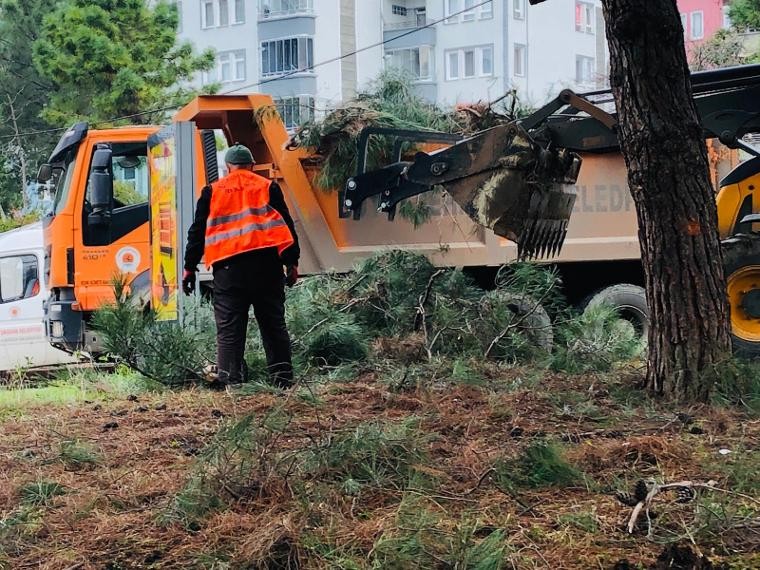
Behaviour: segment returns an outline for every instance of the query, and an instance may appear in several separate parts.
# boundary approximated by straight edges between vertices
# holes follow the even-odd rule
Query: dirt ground
[[[333,381],[288,395],[216,393],[201,388],[95,399],[73,404],[30,406],[0,411],[0,568],[18,569],[237,568],[329,568],[414,567],[402,562],[379,562],[377,545],[381,537],[409,533],[398,513],[403,506],[423,509],[437,517],[436,529],[453,529],[459,520],[473,521],[472,539],[475,543],[499,529],[505,537],[501,568],[603,569],[650,568],[668,543],[688,545],[715,565],[689,566],[663,562],[657,568],[760,568],[760,421],[740,408],[660,406],[635,390],[636,374],[569,377],[528,370],[502,370],[479,382],[463,383],[440,378],[400,392],[375,372],[351,381]],[[258,491],[245,496],[232,492],[196,525],[167,521],[164,515],[198,468],[201,452],[222,426],[248,414],[264,419],[274,409],[287,419],[269,453],[321,444],[368,421],[393,424],[416,417],[426,460],[413,467],[429,481],[424,488],[369,486],[351,494],[314,476],[282,475],[262,482]],[[578,483],[566,486],[508,488],[496,481],[495,461],[516,459],[531,442],[557,441],[570,464],[584,474]],[[670,492],[656,497],[649,525],[644,513],[633,535],[625,530],[633,509],[616,499],[615,491],[630,491],[638,480],[666,483],[687,480],[717,488],[700,490],[683,504]],[[29,498],[29,483],[46,484],[41,498]],[[92,457],[72,458],[69,445],[90,451]],[[455,568],[436,553],[429,553],[437,568]],[[487,568],[463,562],[458,568]]]

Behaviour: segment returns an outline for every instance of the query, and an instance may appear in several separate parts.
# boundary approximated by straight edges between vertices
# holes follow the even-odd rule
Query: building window
[[[8,303],[33,297],[39,294],[40,288],[37,257],[33,255],[23,255],[11,257],[4,257],[0,259],[0,303]]]
[[[464,64],[463,77],[468,78],[474,77],[476,75],[475,56],[475,50],[464,50],[463,54],[464,56],[463,60]]]
[[[393,4],[395,5],[392,5],[392,14],[395,15],[407,17],[407,9],[405,6],[397,5]]]
[[[524,77],[526,74],[526,69],[527,65],[526,56],[527,49],[525,45],[521,44],[514,44],[514,75],[520,77]]]
[[[430,46],[421,46],[419,47],[402,49],[390,50],[386,52],[388,66],[393,68],[400,69],[410,74],[416,80],[431,80],[430,50]]]
[[[525,18],[525,14],[524,9],[525,11],[524,0],[513,0],[513,15],[514,19],[518,20],[522,20]]]
[[[471,21],[476,18],[476,14],[473,8],[476,4],[475,0],[464,0],[464,8],[466,11],[462,15],[462,21]]]
[[[576,31],[592,34],[593,32],[594,18],[594,8],[593,4],[586,2],[576,2],[575,11],[575,21]]]
[[[307,121],[313,119],[314,103],[314,98],[309,96],[297,96],[299,97],[280,98],[275,100],[275,106],[287,130],[291,130],[295,129]]]
[[[490,0],[484,4],[479,8],[480,12],[480,19],[489,19],[493,17],[493,4],[492,0]]]
[[[481,66],[482,74],[487,76],[493,74],[493,47],[483,47],[481,53],[482,61]]]
[[[459,78],[459,51],[447,52],[447,69],[446,76],[447,80],[454,80]]]
[[[731,29],[732,25],[730,17],[730,5],[724,5],[722,9],[722,14],[723,18],[722,23],[722,27],[725,29]]]
[[[234,17],[233,24],[241,24],[245,23],[245,0],[234,0]]]
[[[259,5],[259,16],[263,19],[274,17],[285,16],[303,13],[313,13],[313,0],[260,0]]]
[[[446,62],[446,80],[452,80],[463,78],[472,78],[478,76],[488,76],[493,74],[493,46],[482,46],[480,47],[470,47],[446,52],[445,60]]]
[[[580,84],[589,84],[594,82],[594,68],[595,62],[594,58],[585,56],[577,55],[576,58],[576,82]]]
[[[415,14],[416,18],[416,26],[419,27],[427,25],[426,11],[426,7],[416,8]]]
[[[690,36],[692,40],[698,40],[704,38],[703,15],[703,11],[695,11],[691,13],[691,20],[690,24],[691,34]]]
[[[201,4],[201,27],[204,29],[219,27],[225,27],[231,24],[241,24],[245,22],[245,14],[244,12],[245,4],[244,0],[203,0]]]
[[[245,50],[237,50],[235,51],[217,52],[216,66],[211,70],[204,73],[204,84],[220,83],[224,84],[246,80],[246,54]]]
[[[686,38],[687,34],[687,15],[685,14],[681,14],[681,22],[683,30],[684,37]]]
[[[313,37],[298,37],[262,42],[261,47],[262,60],[261,73],[263,77],[295,72],[311,70],[313,66]]]
[[[472,21],[477,18],[484,19],[493,17],[493,11],[492,0],[483,4],[481,0],[444,0],[444,9],[446,18],[445,23],[450,24],[460,21]]]
[[[202,3],[202,28],[211,28],[216,26],[215,9],[215,4],[214,0],[205,0]]]

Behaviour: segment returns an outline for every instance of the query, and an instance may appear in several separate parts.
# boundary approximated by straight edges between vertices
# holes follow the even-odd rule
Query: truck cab
[[[47,333],[52,345],[68,351],[86,349],[98,343],[96,337],[86,325],[92,312],[113,298],[112,281],[119,274],[129,275],[130,288],[138,295],[149,288],[149,206],[149,180],[147,158],[147,138],[159,128],[147,126],[92,130],[84,123],[78,123],[66,132],[40,172],[39,182],[54,186],[55,194],[52,206],[43,219],[45,254],[44,273],[50,289],[50,295],[45,306]],[[113,181],[113,191],[106,217],[100,216],[93,206],[93,160],[99,150],[110,150],[107,170]]]

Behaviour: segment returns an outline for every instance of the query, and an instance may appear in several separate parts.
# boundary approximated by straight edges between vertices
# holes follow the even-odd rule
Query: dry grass
[[[503,568],[612,568],[620,559],[651,565],[663,547],[640,533],[631,537],[623,530],[631,511],[614,500],[613,491],[632,485],[637,479],[714,481],[729,490],[742,476],[743,494],[758,496],[757,465],[741,463],[756,457],[760,426],[737,410],[703,408],[683,410],[692,420],[677,419],[674,410],[641,399],[636,406],[613,397],[621,381],[598,376],[536,375],[530,370],[493,368],[478,385],[433,381],[399,393],[378,372],[367,373],[352,381],[311,386],[317,401],[263,393],[242,397],[194,389],[99,402],[30,408],[3,418],[0,428],[0,568],[64,570],[106,568],[334,568],[410,567],[403,550],[425,553],[418,567],[498,568],[486,565],[496,552]],[[263,422],[276,409],[289,420],[278,427],[267,473],[268,491],[224,498],[223,504],[190,528],[179,523],[161,524],[161,518],[198,468],[200,454],[222,426],[251,414]],[[330,468],[301,473],[304,455],[329,448],[369,422],[375,425],[413,425],[423,449],[404,477],[346,484],[353,467],[328,464]],[[501,457],[517,460],[536,441],[553,441],[583,477],[571,486],[502,488],[489,471]],[[757,568],[757,528],[730,535],[730,549],[715,532],[700,531],[690,538],[714,561],[726,560],[740,568]],[[568,413],[548,395],[578,391],[605,413],[606,419]],[[694,507],[678,507],[681,524],[673,517],[661,528],[684,535],[697,528]],[[24,500],[24,487],[39,481],[60,486],[36,503]],[[60,458],[67,442],[73,442],[92,459],[73,466]],[[752,501],[732,496],[703,496],[700,501],[727,501],[744,516],[753,509]],[[718,450],[731,448],[731,465]],[[290,470],[287,456],[302,461]],[[401,439],[392,440],[396,446],[409,445]]]

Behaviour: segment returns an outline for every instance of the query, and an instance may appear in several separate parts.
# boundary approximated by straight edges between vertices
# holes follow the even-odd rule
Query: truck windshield
[[[66,205],[72,182],[73,174],[75,170],[76,154],[72,149],[66,156],[62,163],[54,165],[53,177],[51,183],[55,194],[50,215],[56,215],[60,213]]]

